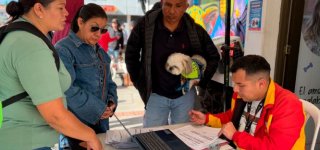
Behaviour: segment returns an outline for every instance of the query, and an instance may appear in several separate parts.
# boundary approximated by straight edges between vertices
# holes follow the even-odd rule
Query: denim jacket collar
[[[71,30],[70,29],[69,35],[68,35],[70,39],[75,45],[78,49],[82,44],[88,44],[84,42],[76,35],[76,33]]]

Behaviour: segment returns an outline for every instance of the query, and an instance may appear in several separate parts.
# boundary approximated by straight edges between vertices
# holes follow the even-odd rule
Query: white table
[[[97,134],[97,135],[101,142],[103,146],[103,149],[106,150],[117,150],[117,149],[109,145],[105,144],[105,142],[106,134],[104,133],[100,134]],[[190,123],[182,123],[184,124],[169,125],[161,126],[162,128],[169,129],[174,129],[182,127],[188,125],[192,124]],[[222,150],[229,150],[230,148],[230,146],[228,145],[224,145],[226,146],[223,146],[219,149]],[[137,148],[133,149],[119,149],[122,150],[140,150]]]

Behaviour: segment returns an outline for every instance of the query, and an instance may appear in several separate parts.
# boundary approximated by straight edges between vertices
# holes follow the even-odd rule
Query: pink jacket
[[[68,35],[72,21],[77,12],[80,7],[84,5],[84,0],[67,0],[66,3],[66,8],[69,14],[66,19],[66,22],[65,27],[62,31],[58,31],[54,32],[54,35],[52,41],[53,45],[61,39]]]
[[[101,37],[98,42],[101,47],[102,47],[107,54],[108,51],[108,45],[109,43],[114,41],[117,40],[117,37],[115,37],[111,38],[109,32],[107,32],[102,35],[101,36]]]

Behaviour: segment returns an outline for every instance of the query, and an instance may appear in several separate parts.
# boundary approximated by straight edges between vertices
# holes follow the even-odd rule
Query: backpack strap
[[[20,100],[28,96],[28,93],[27,92],[23,92],[23,93],[18,94],[7,99],[2,102],[2,108],[3,108]]]
[[[53,57],[54,57],[57,69],[58,71],[60,67],[60,63],[58,54],[51,42],[46,36],[33,25],[31,23],[23,21],[18,21],[20,22],[14,22],[9,24],[9,25],[2,27],[4,29],[0,29],[1,33],[0,38],[0,45],[7,34],[8,33],[12,31],[17,31],[17,30],[29,32],[30,33],[37,36],[37,37],[41,38],[52,51],[53,53]]]
[[[37,36],[38,37],[42,39],[53,53],[53,57],[54,57],[57,70],[61,69],[60,68],[60,63],[58,54],[54,47],[50,41],[42,32],[38,30],[35,26],[28,22],[21,21],[19,22],[14,22],[0,28],[0,44],[1,44],[3,40],[8,33],[12,31],[25,31]],[[15,95],[6,100],[2,101],[2,108],[3,108],[20,100],[28,96],[28,93],[26,92],[22,92],[22,93]]]

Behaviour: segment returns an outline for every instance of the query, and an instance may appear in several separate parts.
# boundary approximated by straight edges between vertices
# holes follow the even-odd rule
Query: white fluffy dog
[[[184,92],[188,91],[195,83],[199,82],[200,79],[203,75],[203,73],[206,67],[206,62],[204,58],[202,56],[198,55],[194,55],[191,57],[181,53],[172,53],[168,58],[165,66],[166,70],[172,74],[177,75],[181,75],[182,81],[182,86],[186,84],[186,81],[188,85],[187,89],[184,89]]]

